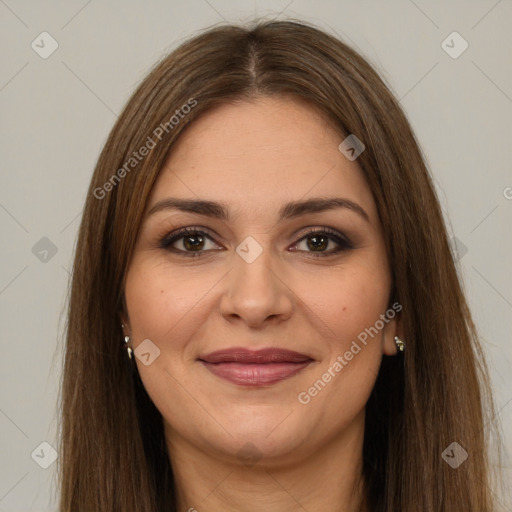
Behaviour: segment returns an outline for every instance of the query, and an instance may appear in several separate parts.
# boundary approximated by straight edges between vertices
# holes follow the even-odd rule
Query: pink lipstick
[[[217,376],[235,384],[245,386],[268,386],[293,376],[313,362],[312,358],[304,354],[288,350],[268,348],[256,351],[251,351],[244,348],[234,348],[216,351],[198,358],[207,369]]]

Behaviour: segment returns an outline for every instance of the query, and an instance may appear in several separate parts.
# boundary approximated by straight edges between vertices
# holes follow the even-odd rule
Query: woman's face
[[[234,461],[249,457],[297,461],[336,440],[361,438],[363,430],[364,409],[379,370],[382,354],[395,355],[396,318],[390,320],[388,299],[391,281],[385,245],[374,200],[357,161],[351,161],[337,148],[344,138],[311,107],[290,99],[260,98],[256,101],[221,105],[191,124],[175,146],[154,187],[126,279],[125,293],[127,313],[123,318],[136,350],[136,363],[145,388],[164,419],[166,436],[171,453],[183,442],[215,457]],[[310,203],[311,199],[337,200],[339,205]],[[187,200],[187,207],[179,208],[172,200]]]

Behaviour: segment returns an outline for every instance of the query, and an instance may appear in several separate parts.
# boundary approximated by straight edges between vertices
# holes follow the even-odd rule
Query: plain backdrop
[[[0,306],[0,383],[0,512],[56,510],[55,467],[52,447],[57,448],[57,395],[61,371],[62,337],[67,288],[77,230],[91,174],[108,133],[131,93],[157,60],[198,31],[220,21],[245,22],[256,16],[271,18],[293,17],[309,21],[342,38],[369,59],[398,97],[414,129],[432,173],[457,254],[469,302],[482,337],[491,370],[497,406],[505,441],[504,460],[510,480],[512,437],[512,270],[512,165],[512,2],[508,0],[413,1],[323,0],[229,1],[225,0],[155,1],[47,1],[0,0],[0,57],[1,161],[0,222],[1,231]]]

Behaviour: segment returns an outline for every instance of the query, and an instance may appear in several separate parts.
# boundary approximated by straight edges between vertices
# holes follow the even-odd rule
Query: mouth
[[[307,355],[284,349],[275,349],[269,348],[256,351],[252,351],[242,348],[234,348],[225,350],[216,351],[197,358],[206,368],[216,376],[235,384],[243,386],[269,386],[293,376],[311,364],[315,360]]]

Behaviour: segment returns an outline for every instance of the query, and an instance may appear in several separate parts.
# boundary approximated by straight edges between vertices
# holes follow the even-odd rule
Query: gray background
[[[0,439],[1,445],[0,512],[56,510],[55,463],[44,469],[39,465],[51,462],[49,448],[42,441],[57,447],[57,419],[56,402],[60,375],[66,291],[80,216],[92,170],[106,137],[128,97],[153,64],[177,44],[207,26],[224,20],[240,22],[257,15],[281,18],[291,16],[310,21],[343,38],[371,61],[401,101],[427,158],[452,235],[457,239],[460,266],[471,307],[487,353],[506,445],[503,453],[509,481],[512,475],[510,454],[512,446],[512,345],[510,339],[512,312],[512,241],[510,225],[512,211],[512,107],[512,4],[511,0],[433,1],[420,0],[366,1],[258,1],[192,0],[186,4],[175,1],[88,1],[48,2],[0,0],[1,76],[0,80],[1,154],[0,224],[2,232],[0,281],[1,335]],[[452,58],[440,44],[456,30],[470,46],[457,58]],[[30,46],[33,41],[42,46],[40,34],[46,30],[58,43],[58,49],[45,60]],[[448,40],[454,51],[461,49],[460,42]],[[508,511],[512,509],[509,498],[500,496]]]

